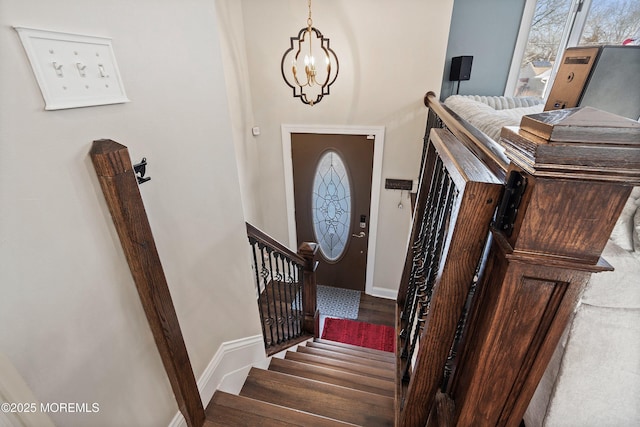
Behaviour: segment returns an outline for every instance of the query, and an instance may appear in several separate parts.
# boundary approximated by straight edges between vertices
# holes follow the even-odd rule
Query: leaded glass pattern
[[[336,151],[329,150],[321,157],[317,167],[313,183],[312,210],[312,220],[315,237],[323,256],[330,261],[334,261],[341,257],[345,249],[350,230],[351,218],[351,201],[350,184],[344,161]]]

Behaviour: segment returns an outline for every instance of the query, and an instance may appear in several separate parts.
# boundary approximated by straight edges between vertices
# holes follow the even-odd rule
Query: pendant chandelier
[[[282,75],[287,85],[293,89],[293,96],[299,98],[305,104],[312,106],[321,101],[324,95],[329,95],[330,86],[337,78],[339,67],[337,56],[329,46],[329,39],[324,37],[318,29],[313,27],[311,15],[311,0],[307,0],[309,12],[307,22],[307,27],[302,28],[296,37],[290,37],[290,48],[284,53],[281,64]]]

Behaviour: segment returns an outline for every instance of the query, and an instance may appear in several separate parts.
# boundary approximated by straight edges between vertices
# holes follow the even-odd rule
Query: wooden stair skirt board
[[[238,396],[217,390],[206,409],[206,426],[359,426],[393,426],[394,418],[395,368],[394,354],[318,339],[299,347],[296,351],[288,351],[284,359],[272,358],[267,370],[252,367]]]

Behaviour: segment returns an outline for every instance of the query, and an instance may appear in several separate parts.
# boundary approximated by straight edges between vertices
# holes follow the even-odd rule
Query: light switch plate
[[[48,31],[14,26],[20,37],[45,101],[45,110],[53,110],[112,104],[129,102],[124,89],[112,47],[111,39],[107,38]]]

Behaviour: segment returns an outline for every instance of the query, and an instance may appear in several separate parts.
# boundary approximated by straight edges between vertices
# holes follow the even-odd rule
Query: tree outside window
[[[565,49],[570,46],[567,41],[563,41],[566,26],[573,32],[564,40],[580,40],[577,44],[581,46],[596,45],[619,45],[629,41],[640,29],[640,0],[591,0],[589,9],[580,11],[578,6],[579,13],[587,13],[582,25],[577,24],[576,14],[571,13],[573,3],[579,4],[578,0],[537,0],[515,91],[515,96],[543,96],[547,86],[552,80],[553,65],[557,57],[561,57]],[[571,19],[571,27],[567,25]]]

